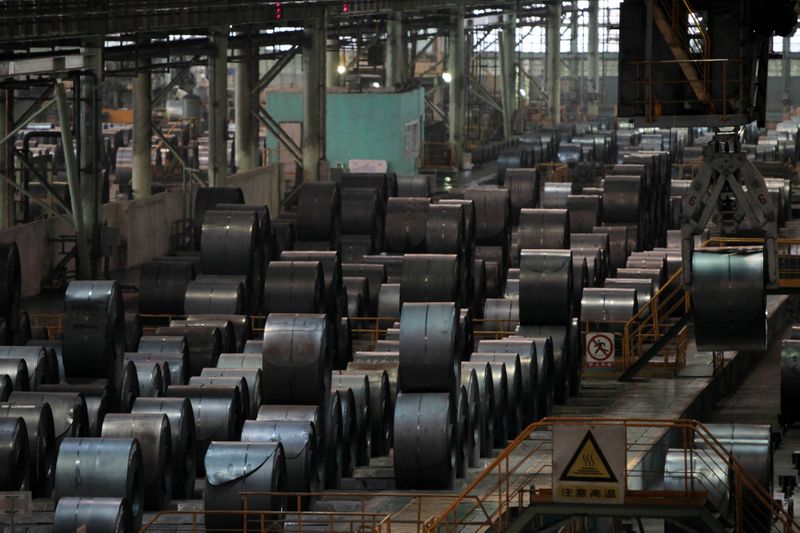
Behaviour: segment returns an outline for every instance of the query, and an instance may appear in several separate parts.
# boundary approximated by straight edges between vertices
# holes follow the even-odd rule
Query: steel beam
[[[304,110],[302,156],[304,181],[319,181],[320,162],[325,159],[326,109],[325,67],[326,63],[326,30],[327,26],[326,11],[324,7],[317,7],[317,17],[308,20],[305,27],[306,39],[306,45],[303,51],[304,83]]]
[[[257,117],[277,139],[289,152],[297,164],[302,166],[303,161],[302,154],[302,148],[296,144],[293,140],[283,129],[277,121],[264,109],[259,107],[254,113]]]
[[[244,60],[236,64],[235,97],[235,157],[236,167],[239,172],[253,169],[259,165],[258,124],[253,112],[258,106],[259,93],[252,91],[258,79],[258,71],[259,65],[252,46],[240,49],[240,53],[244,56]]]
[[[144,198],[150,196],[152,180],[151,151],[151,140],[150,129],[152,118],[152,103],[158,98],[151,98],[151,74],[143,68],[133,81],[133,128],[132,151],[132,187],[134,199]],[[137,61],[137,66],[144,67],[149,63],[149,59],[141,57]]]
[[[560,61],[561,19],[561,2],[549,4],[546,31],[546,71],[548,102],[548,114],[554,125],[560,124],[561,118],[560,114],[561,100],[561,65]]]
[[[588,21],[588,40],[587,44],[588,48],[587,66],[588,80],[588,103],[589,107],[588,111],[590,115],[596,115],[600,92],[599,77],[600,64],[599,59],[599,0],[589,0]]]
[[[448,124],[449,134],[449,141],[454,152],[453,159],[460,168],[461,156],[464,140],[464,126],[466,91],[468,82],[466,72],[467,58],[465,52],[465,24],[463,11],[458,10],[452,15],[448,46],[448,70],[452,77],[449,88]]]
[[[299,45],[294,45],[270,66],[269,70],[259,80],[253,88],[253,92],[259,93],[280,74],[280,73],[291,61],[300,50]]]
[[[210,187],[222,187],[226,185],[228,173],[227,138],[228,112],[227,75],[228,32],[226,27],[217,27],[212,30],[210,39],[214,47],[214,52],[209,58],[208,64],[209,94],[208,117],[209,155],[208,168],[208,182]]]

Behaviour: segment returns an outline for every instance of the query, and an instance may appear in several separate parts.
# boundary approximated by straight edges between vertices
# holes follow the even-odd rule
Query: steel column
[[[326,64],[326,16],[325,7],[318,8],[319,17],[308,19],[304,30],[306,37],[306,43],[303,53],[304,85],[304,108],[302,157],[303,161],[303,181],[318,181],[320,162],[325,158],[326,112],[325,68]]]
[[[326,50],[327,57],[326,62],[326,87],[334,87],[339,86],[339,78],[340,76],[337,69],[340,63],[339,54],[339,43],[338,39],[327,39]]]
[[[72,112],[78,113],[79,130],[80,134],[77,152],[80,174],[80,185],[83,219],[90,246],[90,260],[89,271],[94,278],[100,267],[100,205],[102,204],[104,183],[101,167],[102,142],[101,127],[101,98],[100,94],[103,78],[103,38],[90,40],[84,48],[85,63],[91,69],[80,74],[79,109]]]
[[[791,36],[783,37],[782,48],[782,79],[783,85],[782,102],[784,112],[791,112],[792,103],[791,90],[791,57],[790,48]]]
[[[465,94],[468,83],[466,75],[465,36],[464,26],[465,22],[463,11],[458,10],[452,17],[452,26],[449,34],[448,53],[448,70],[452,77],[449,88],[448,124],[449,128],[449,141],[454,151],[454,159],[459,167],[461,162],[461,153],[464,141]]]
[[[385,66],[386,78],[385,82],[387,87],[392,87],[404,81],[405,70],[404,67],[404,50],[402,19],[402,14],[393,10],[387,19],[387,36]]]
[[[214,52],[209,56],[208,63],[209,95],[208,125],[209,141],[208,184],[212,187],[224,187],[227,181],[228,169],[227,142],[228,105],[227,88],[227,70],[228,34],[226,28],[216,28],[211,32],[210,40],[214,47]]]
[[[258,62],[252,47],[248,46],[238,52],[246,58],[237,64],[235,91],[235,135],[236,161],[237,171],[241,172],[255,168],[259,164],[258,123],[254,116],[253,112],[258,106],[259,93],[252,91],[258,81]]]
[[[151,159],[151,141],[150,128],[152,115],[151,90],[151,74],[145,67],[150,63],[148,58],[140,57],[136,62],[141,69],[134,80],[133,85],[133,128],[132,159],[132,185],[133,195],[135,199],[147,197],[151,195],[152,174]]]
[[[548,113],[554,125],[560,124],[561,119],[560,115],[561,99],[561,68],[560,57],[561,2],[548,5],[548,11],[546,31],[546,41],[547,45],[546,54],[546,71],[548,102]]]
[[[13,91],[10,89],[0,89],[0,139],[4,139],[12,127],[13,115],[12,101]],[[0,185],[0,228],[4,228],[9,226],[14,218],[12,212],[13,207],[11,191],[5,182]],[[2,143],[0,146],[0,172],[7,178],[13,179],[13,159],[10,155],[11,144]]]
[[[598,105],[600,89],[599,76],[599,0],[589,0],[588,21],[588,55],[587,59],[588,63],[587,67],[588,79],[588,107],[587,112],[591,115],[596,115],[598,111]]]

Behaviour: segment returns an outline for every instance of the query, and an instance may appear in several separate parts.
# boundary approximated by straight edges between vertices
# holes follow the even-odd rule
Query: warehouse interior
[[[794,509],[800,465],[800,135],[800,8],[795,0],[337,0],[301,1],[7,0],[0,3],[0,531],[40,533],[295,531],[456,533],[486,531],[587,533],[800,532]]]

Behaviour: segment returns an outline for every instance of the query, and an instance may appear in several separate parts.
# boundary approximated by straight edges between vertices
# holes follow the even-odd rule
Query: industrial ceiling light
[[[520,96],[522,97],[526,97],[527,93],[525,89],[524,88],[520,88],[519,91]]]
[[[379,88],[381,87],[380,83],[376,81],[377,82],[373,82],[372,85],[373,88]]]
[[[338,74],[341,75],[342,75],[346,73],[346,66],[342,64],[339,64],[336,69]]]
[[[448,72],[444,72],[441,77],[444,82],[449,84],[452,80],[452,74]]]

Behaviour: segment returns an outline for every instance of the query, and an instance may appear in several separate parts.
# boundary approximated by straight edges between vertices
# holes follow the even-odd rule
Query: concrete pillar
[[[452,26],[449,35],[448,52],[449,50],[447,69],[452,77],[449,87],[448,125],[449,129],[449,139],[454,151],[453,158],[460,167],[464,138],[465,108],[465,99],[467,84],[466,68],[464,19],[463,11],[459,11],[451,17]]]
[[[13,91],[9,89],[0,89],[0,139],[4,138],[13,127],[12,116],[13,118]],[[14,220],[13,205],[12,201],[13,195],[9,185],[4,182],[0,182],[0,228],[5,228],[11,226]],[[13,172],[13,159],[11,156],[12,140],[0,145],[0,173],[11,179],[15,179]]]
[[[105,190],[101,167],[102,152],[101,119],[101,90],[103,78],[103,39],[92,39],[84,48],[85,59],[91,67],[88,73],[80,76],[79,135],[77,155],[79,164],[82,211],[84,223],[91,245],[90,253],[91,259],[90,271],[93,276],[98,275],[100,267],[100,224],[99,226],[100,210]]]
[[[588,21],[588,30],[587,69],[588,87],[587,112],[592,116],[596,116],[598,112],[598,108],[600,89],[599,74],[600,70],[599,57],[599,0],[589,0]]]
[[[548,6],[548,10],[546,30],[546,73],[548,100],[548,114],[555,125],[560,124],[561,90],[560,36],[561,22],[561,3],[553,3]]]
[[[254,113],[258,105],[258,94],[253,92],[259,78],[257,50],[249,46],[239,51],[244,60],[237,62],[235,84],[235,162],[239,172],[253,169],[259,165],[259,150],[258,123]]]
[[[305,28],[306,46],[303,51],[304,87],[304,111],[302,153],[303,165],[303,181],[318,181],[320,162],[325,158],[326,108],[326,92],[325,88],[326,54],[325,46],[327,21],[324,7],[320,7],[318,17],[307,20]]]
[[[791,112],[792,105],[791,90],[791,59],[790,46],[791,36],[783,37],[782,50],[782,82],[783,86],[782,99],[783,108],[784,112]]]
[[[326,50],[326,87],[335,87],[339,86],[340,75],[337,69],[340,64],[339,49],[339,43],[338,39],[327,39]]]
[[[387,19],[387,32],[385,66],[386,80],[385,82],[387,87],[392,87],[397,84],[402,83],[405,79],[405,56],[404,51],[405,45],[403,40],[402,15],[400,12],[392,12]]]
[[[208,59],[209,98],[208,115],[209,144],[208,185],[212,187],[222,187],[226,185],[228,172],[227,135],[228,113],[227,78],[227,66],[228,34],[226,28],[215,28],[211,34],[210,41],[214,49]]]
[[[133,86],[133,140],[132,169],[132,183],[133,195],[135,199],[147,197],[151,194],[152,175],[151,158],[151,139],[150,130],[152,114],[151,105],[151,74],[147,71],[137,73]],[[149,63],[149,59],[138,59],[138,68],[143,68]]]

